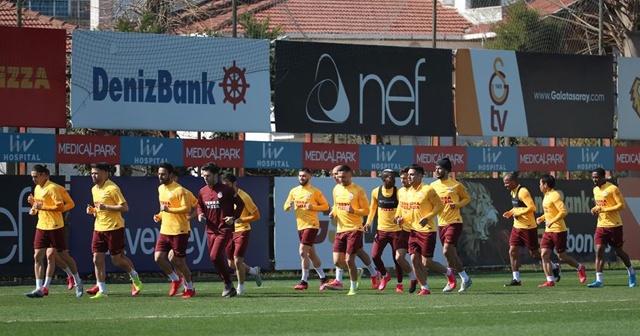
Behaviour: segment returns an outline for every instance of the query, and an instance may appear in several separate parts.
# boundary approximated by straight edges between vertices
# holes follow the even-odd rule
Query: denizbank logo
[[[233,64],[230,68],[223,67],[224,77],[220,83],[216,83],[208,72],[203,71],[194,79],[183,79],[175,77],[169,70],[161,69],[154,71],[138,69],[136,76],[128,77],[119,77],[111,76],[103,67],[93,67],[93,101],[99,101],[110,100],[114,102],[159,103],[189,104],[194,105],[215,105],[214,90],[221,87],[224,95],[223,102],[233,104],[234,111],[238,103],[246,103],[245,96],[249,87],[245,76],[246,68],[241,69],[236,66],[236,60]]]

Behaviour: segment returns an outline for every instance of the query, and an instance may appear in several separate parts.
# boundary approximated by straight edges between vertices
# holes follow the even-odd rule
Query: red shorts
[[[595,245],[604,245],[608,244],[612,247],[619,247],[623,246],[624,242],[623,235],[623,226],[619,226],[615,227],[608,228],[602,227],[596,227],[595,236]]]
[[[456,246],[458,245],[458,242],[463,230],[463,223],[452,223],[445,226],[438,226],[439,235],[440,241],[442,245],[449,244]]]
[[[319,231],[319,229],[307,228],[308,229],[298,230],[298,234],[301,245],[312,246],[315,244],[315,240],[317,235]]]
[[[409,253],[413,255],[419,253],[424,257],[429,258],[433,258],[434,254],[435,247],[437,242],[437,232],[421,232],[412,230],[409,236]]]
[[[34,239],[34,249],[54,248],[58,251],[62,251],[67,250],[65,235],[65,231],[64,227],[60,227],[62,228],[51,230],[44,230],[36,228]]]
[[[568,231],[562,232],[546,232],[544,233],[540,244],[543,249],[555,249],[557,253],[562,253],[566,251],[567,245],[567,237]]]
[[[383,251],[388,243],[391,247],[395,259],[396,244],[402,230],[398,231],[388,232],[390,231],[382,231],[378,230],[373,243],[371,255],[372,258],[381,258]]]
[[[191,234],[166,235],[160,233],[155,247],[155,252],[168,252],[173,249],[174,255],[176,257],[182,258],[186,257],[186,252],[190,235]]]
[[[528,229],[524,229],[512,228],[509,240],[509,246],[526,246],[530,250],[536,250],[539,248],[537,228]]]
[[[123,228],[110,231],[94,231],[92,241],[92,253],[104,253],[109,251],[111,255],[115,255],[119,254],[124,250],[125,246],[125,229]]]
[[[228,259],[232,259],[234,257],[239,257],[244,258],[249,245],[249,242],[251,233],[250,229],[246,231],[233,232],[232,238],[228,240],[225,250]]]
[[[356,254],[359,249],[363,247],[363,231],[348,231],[337,233],[334,240],[333,252],[336,253]]]
[[[410,233],[409,231],[401,230],[399,233],[396,243],[396,250],[405,249],[403,250],[408,250],[409,244],[409,239]]]

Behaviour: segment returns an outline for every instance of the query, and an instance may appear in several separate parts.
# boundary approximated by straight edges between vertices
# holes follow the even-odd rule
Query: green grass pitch
[[[523,272],[521,287],[502,287],[510,278],[510,272],[470,272],[475,284],[465,293],[441,293],[446,281],[442,275],[429,275],[431,295],[418,296],[407,293],[409,282],[405,280],[405,293],[395,293],[395,278],[385,291],[370,290],[370,279],[364,278],[357,296],[346,296],[347,290],[318,292],[318,278],[312,278],[307,291],[294,291],[295,279],[284,280],[267,277],[258,289],[250,279],[246,282],[246,296],[231,298],[221,298],[222,285],[218,280],[195,282],[197,295],[191,299],[168,297],[169,283],[147,283],[138,297],[129,297],[130,284],[108,284],[109,297],[101,300],[91,300],[88,295],[78,299],[60,283],[51,287],[49,296],[41,299],[30,299],[24,296],[33,286],[0,286],[0,335],[294,335],[586,335],[601,335],[616,333],[636,333],[640,328],[640,288],[628,288],[626,270],[605,270],[605,288],[588,289],[585,284],[579,284],[576,273],[565,268],[562,281],[552,288],[536,288],[545,279],[541,272]],[[594,273],[590,269],[587,282],[593,281]]]

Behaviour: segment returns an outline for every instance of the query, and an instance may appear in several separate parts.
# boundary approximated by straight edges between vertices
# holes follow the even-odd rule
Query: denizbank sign
[[[72,63],[71,117],[74,128],[121,129],[266,132],[270,131],[269,43],[265,40],[235,39],[226,39],[92,31],[76,31],[73,36],[74,44]]]

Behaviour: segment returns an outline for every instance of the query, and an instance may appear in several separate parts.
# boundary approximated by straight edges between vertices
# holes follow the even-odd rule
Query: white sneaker
[[[449,285],[448,282],[445,287],[444,287],[442,291],[444,292],[448,292],[447,293],[452,291],[452,290]]]
[[[469,280],[465,282],[466,281],[463,281],[459,290],[457,291],[460,293],[465,292],[473,283],[472,279],[470,277]]]
[[[75,294],[76,298],[78,298],[82,297],[84,292],[83,287],[83,283],[81,282],[75,284]]]
[[[245,291],[246,290],[242,289],[243,290],[237,289],[237,294],[238,296],[242,296],[245,295]]]

